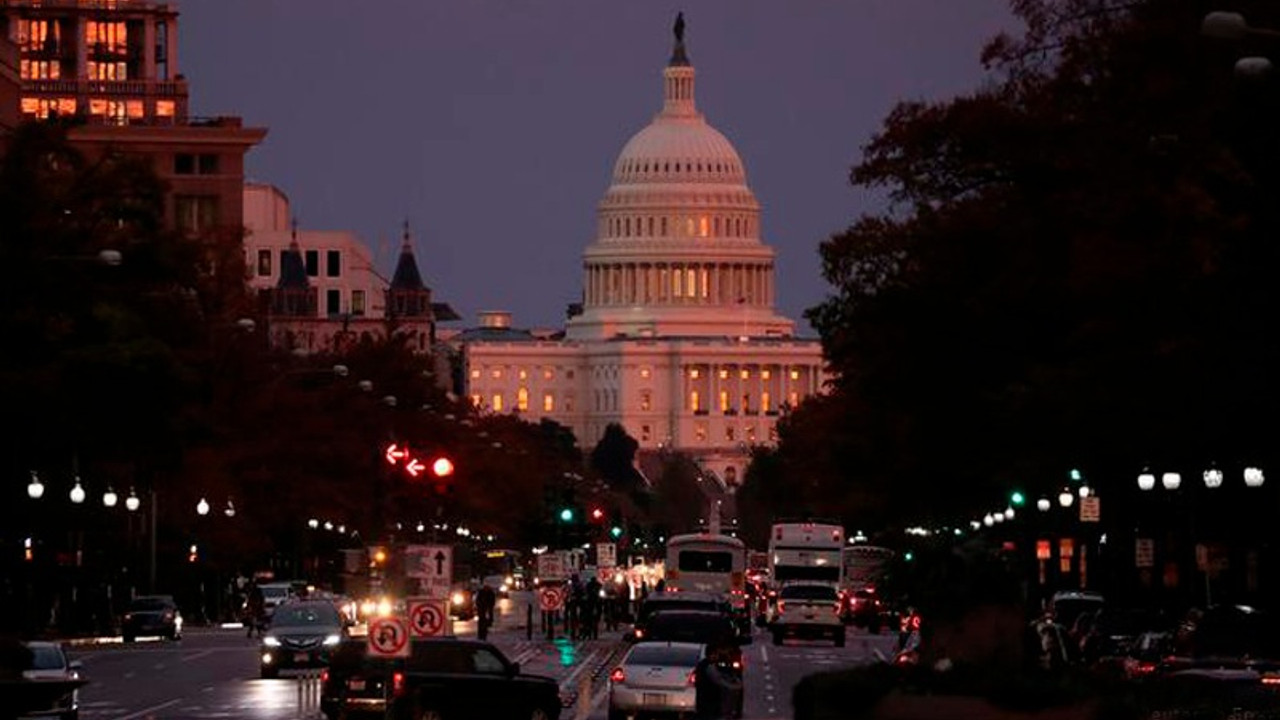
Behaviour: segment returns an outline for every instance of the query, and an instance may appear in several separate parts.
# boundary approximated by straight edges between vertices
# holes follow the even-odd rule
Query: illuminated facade
[[[747,184],[744,165],[730,142],[706,122],[695,106],[693,70],[680,37],[664,74],[664,106],[657,116],[625,145],[614,167],[612,183],[597,208],[596,240],[584,250],[583,304],[566,325],[562,340],[539,339],[511,327],[509,314],[484,313],[480,327],[462,333],[456,340],[464,349],[466,391],[474,404],[493,412],[517,412],[531,420],[550,418],[570,427],[584,446],[594,446],[610,423],[620,423],[645,451],[668,449],[688,454],[729,488],[740,482],[753,445],[774,443],[778,417],[807,397],[821,392],[826,379],[819,340],[794,337],[794,322],[775,313],[774,251],[760,240],[760,206]]]
[[[246,231],[244,249],[250,287],[261,295],[271,345],[306,352],[340,351],[344,345],[363,337],[383,337],[390,331],[407,335],[411,349],[425,354],[435,346],[435,322],[458,319],[448,304],[433,303],[431,290],[423,283],[406,229],[397,266],[390,281],[379,276],[369,249],[353,232],[302,230],[292,224],[288,197],[271,185],[247,184],[244,188]]]
[[[139,0],[0,0],[6,37],[19,48],[20,115],[27,120],[57,119],[70,124],[69,141],[92,158],[113,151],[149,157],[154,170],[170,187],[166,203],[167,225],[193,236],[238,241],[243,225],[242,195],[245,154],[265,137],[266,129],[245,127],[238,117],[192,118],[188,116],[188,85],[177,68],[178,14],[173,5]]]

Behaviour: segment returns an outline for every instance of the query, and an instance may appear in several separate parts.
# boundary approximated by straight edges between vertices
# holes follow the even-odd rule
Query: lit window
[[[517,409],[523,412],[528,410],[529,400],[527,388],[522,387],[517,390]]]
[[[157,100],[155,108],[156,117],[174,117],[176,113],[176,103],[172,100]]]
[[[743,368],[740,372],[740,378],[746,380],[744,379],[749,379],[750,375],[749,370]]]
[[[794,369],[790,371],[790,380],[798,380],[800,376],[799,370]]]
[[[766,380],[771,379],[771,371],[767,369],[763,369],[760,373],[761,379]]]
[[[698,379],[700,376],[700,371],[697,367],[689,370],[689,374],[690,378],[694,379]]]
[[[644,379],[650,378],[651,374],[651,369],[647,366],[641,368],[640,372],[640,376]]]
[[[501,369],[496,368],[491,370],[491,377],[494,379],[499,379],[502,377],[502,373]]]
[[[709,279],[709,272],[706,268],[701,270],[700,296],[704,299],[708,297],[710,284]]]
[[[363,316],[366,311],[366,299],[364,290],[353,290],[351,301],[351,313],[356,316]]]
[[[793,408],[798,406],[799,402],[799,392],[791,391],[788,396],[788,404]]]
[[[708,237],[709,233],[709,218],[706,216],[701,216],[699,223],[699,235],[702,237]]]
[[[482,404],[482,396],[478,394],[473,394],[470,399],[473,406],[479,408]]]
[[[127,100],[126,103],[127,116],[131,119],[140,119],[144,117],[143,101],[139,100]]]
[[[722,379],[727,379],[728,377],[728,370],[726,369],[721,369],[719,372],[719,378]]]
[[[272,273],[272,257],[270,249],[259,249],[257,256],[257,273],[259,277],[269,277]]]
[[[672,293],[673,297],[681,297],[683,294],[683,274],[678,269],[672,272]]]
[[[699,442],[705,442],[707,439],[707,427],[705,423],[696,423],[694,428],[695,440]]]
[[[520,369],[518,372],[519,379],[524,380],[528,378],[528,372],[524,369]]]
[[[500,394],[494,394],[492,397],[492,401],[491,405],[493,410],[496,412],[501,412],[503,409],[503,396]]]
[[[640,407],[641,411],[650,411],[652,407],[652,395],[650,390],[642,390],[640,396]]]
[[[551,368],[547,368],[543,370],[543,376],[544,380],[552,380],[554,377],[554,372]]]
[[[549,392],[544,394],[543,403],[543,411],[549,413],[554,411],[555,409],[554,395]]]
[[[700,410],[700,396],[698,391],[695,390],[690,392],[689,399],[690,410],[695,412]]]
[[[641,441],[648,442],[651,436],[651,426],[646,424],[641,426]]]
[[[727,412],[729,409],[729,395],[728,391],[722,390],[719,395],[719,408],[721,412]]]
[[[479,379],[481,375],[480,369],[472,369],[470,373],[471,379]]]
[[[763,391],[761,395],[761,409],[766,412],[770,412],[772,410],[771,403],[771,395],[769,391]]]

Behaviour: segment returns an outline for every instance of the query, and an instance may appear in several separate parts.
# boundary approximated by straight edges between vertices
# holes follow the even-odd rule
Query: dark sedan
[[[124,642],[132,642],[139,636],[158,636],[171,640],[181,639],[183,620],[181,614],[172,596],[167,595],[137,596],[130,604],[122,619],[122,638]]]
[[[263,678],[274,678],[284,669],[322,667],[328,664],[331,654],[343,639],[346,627],[340,614],[332,602],[325,600],[289,601],[277,607],[272,616],[270,627],[263,637],[260,658],[260,673]]]

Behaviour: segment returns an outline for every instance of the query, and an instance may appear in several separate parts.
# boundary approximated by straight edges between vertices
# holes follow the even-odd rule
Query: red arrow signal
[[[416,458],[410,458],[408,462],[406,463],[405,468],[409,475],[414,478],[417,478],[426,467]]]
[[[409,453],[408,448],[400,448],[397,444],[393,443],[385,449],[385,458],[388,463],[395,466],[401,460],[409,457]]]

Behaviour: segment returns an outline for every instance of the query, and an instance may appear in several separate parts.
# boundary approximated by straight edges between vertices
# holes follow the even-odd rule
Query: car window
[[[719,615],[703,615],[658,613],[653,617],[649,626],[649,637],[664,640],[706,643],[723,641],[734,636],[735,629],[731,621]]]
[[[726,551],[707,551],[686,550],[679,552],[678,561],[678,570],[685,572],[696,572],[729,573],[733,568],[733,554]]]
[[[474,670],[479,673],[488,674],[504,674],[506,671],[506,666],[502,659],[491,651],[485,648],[477,648],[473,650],[472,659]]]
[[[838,596],[834,587],[813,585],[791,585],[783,588],[780,594],[781,599],[835,601]]]
[[[136,611],[155,611],[168,609],[172,604],[167,600],[162,598],[150,598],[144,597],[133,600],[129,609]]]
[[[327,604],[317,604],[315,605],[285,605],[278,609],[273,618],[273,624],[284,626],[305,625],[340,625],[340,619],[335,608]]]
[[[678,666],[691,666],[696,665],[700,658],[701,651],[700,647],[689,647],[662,645],[640,645],[633,648],[623,664],[637,665]]]
[[[648,601],[641,607],[640,618],[645,619],[658,612],[672,610],[704,610],[721,611],[720,606],[714,601],[702,599],[665,599],[658,601]]]
[[[43,670],[62,669],[66,667],[65,657],[61,649],[55,646],[39,645],[29,647],[33,654],[29,669],[36,670]]]
[[[265,586],[261,588],[264,599],[275,599],[284,598],[289,595],[289,588],[278,586]]]
[[[453,673],[470,673],[474,671],[475,663],[468,648],[456,645],[432,642],[425,642],[414,646],[411,664],[412,669],[428,672]]]

